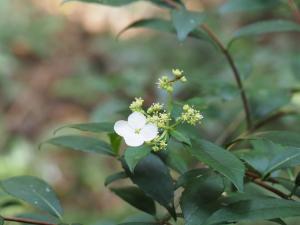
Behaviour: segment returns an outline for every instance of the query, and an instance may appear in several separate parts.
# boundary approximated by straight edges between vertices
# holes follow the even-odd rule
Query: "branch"
[[[41,221],[34,220],[30,219],[23,218],[11,217],[2,217],[4,221],[8,221],[22,223],[28,224],[43,225],[57,225],[57,224]]]
[[[294,110],[291,110],[287,111],[279,111],[273,114],[268,117],[265,118],[254,125],[251,130],[252,132],[257,130],[262,127],[268,124],[281,118],[285,116],[298,114],[299,112]]]
[[[203,30],[205,30],[207,34],[211,37],[218,46],[224,55],[228,62],[230,67],[231,67],[233,74],[237,84],[238,88],[239,89],[245,113],[247,125],[248,130],[250,130],[252,126],[252,123],[250,109],[249,103],[241,80],[241,77],[233,59],[231,55],[228,50],[219,39],[215,34],[206,24],[202,25]]]
[[[300,12],[298,7],[294,0],[288,0],[288,4],[291,10],[292,11],[297,22],[300,23]]]
[[[252,182],[277,195],[282,198],[286,199],[290,199],[290,196],[271,186],[267,184],[263,181],[261,180],[259,175],[250,171],[247,171],[245,175],[250,178]],[[276,184],[277,183],[278,183],[275,179],[271,178],[269,178],[268,181],[269,181]]]
[[[282,192],[260,180],[255,179],[253,180],[252,181],[252,182],[272,192],[280,197],[284,199],[288,199],[289,201],[290,197],[290,196],[285,194],[285,193]]]
[[[232,57],[227,49],[222,43],[219,39],[214,33],[208,26],[204,24],[204,25],[201,26],[204,31],[209,35],[218,46],[224,55],[227,60],[229,65],[231,68],[237,84],[241,97],[243,104],[243,106],[245,113],[247,125],[247,129],[250,130],[252,126],[251,116],[250,109],[247,97],[246,96],[244,88],[240,77],[241,77]],[[165,3],[172,7],[176,9],[180,9],[180,6],[172,0],[164,0]]]

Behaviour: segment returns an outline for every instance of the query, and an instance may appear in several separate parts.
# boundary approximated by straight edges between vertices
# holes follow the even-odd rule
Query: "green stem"
[[[233,58],[226,47],[223,44],[215,34],[208,26],[204,24],[204,25],[201,26],[202,28],[211,38],[217,45],[218,46],[225,57],[232,71],[238,87],[242,101],[246,119],[247,124],[247,128],[249,131],[252,127],[252,121],[251,117],[250,106],[244,89],[240,74],[234,61]]]

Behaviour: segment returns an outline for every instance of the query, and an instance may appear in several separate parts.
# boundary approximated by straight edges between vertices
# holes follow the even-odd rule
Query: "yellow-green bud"
[[[172,69],[172,72],[174,76],[179,77],[183,74],[183,70],[176,69]]]
[[[187,82],[187,80],[185,76],[184,76],[180,78],[180,81],[183,82]]]

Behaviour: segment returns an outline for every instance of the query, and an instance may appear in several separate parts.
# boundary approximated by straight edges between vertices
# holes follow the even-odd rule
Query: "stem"
[[[254,125],[251,131],[253,132],[253,131],[257,130],[262,127],[276,120],[280,119],[280,118],[285,116],[290,115],[298,114],[299,112],[294,110],[291,110],[287,111],[279,111],[268,117],[267,117],[264,119],[260,121]]]
[[[1,217],[5,220],[3,221],[8,221],[22,223],[28,224],[43,225],[55,225],[57,224],[47,222],[34,220],[30,219],[23,218],[9,217]]]
[[[294,0],[288,0],[288,4],[291,10],[292,11],[297,22],[300,23],[300,12],[298,7]]]
[[[215,34],[207,25],[203,24],[201,27],[203,28],[210,37],[215,42],[222,52],[227,60],[229,65],[231,68],[237,84],[241,97],[243,103],[243,107],[245,112],[247,127],[248,130],[250,130],[252,126],[251,116],[249,104],[244,89],[240,76],[239,72],[235,64],[233,59],[228,50],[219,39]],[[165,3],[176,9],[179,9],[180,7],[178,4],[171,0],[164,0]]]
[[[284,193],[276,189],[271,186],[260,180],[255,179],[253,180],[252,181],[252,182],[272,192],[282,198],[286,199],[290,199],[289,195],[287,195]]]
[[[238,88],[240,92],[241,97],[245,113],[247,125],[247,130],[251,129],[252,125],[251,115],[250,110],[249,104],[242,82],[241,77],[233,59],[231,55],[228,50],[219,39],[215,34],[206,24],[202,25],[203,30],[205,30],[207,34],[211,37],[220,49],[223,54],[228,62],[229,66],[230,66],[237,84]]]

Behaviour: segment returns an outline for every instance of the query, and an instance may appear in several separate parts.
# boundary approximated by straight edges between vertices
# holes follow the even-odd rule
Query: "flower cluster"
[[[178,119],[182,121],[192,125],[197,125],[195,124],[200,123],[203,118],[203,115],[197,110],[187,104],[183,106],[183,111],[181,115]]]
[[[155,152],[166,149],[170,132],[175,129],[181,123],[186,123],[193,125],[200,123],[203,117],[199,111],[187,104],[183,106],[181,115],[176,118],[172,118],[171,115],[172,107],[165,108],[163,104],[159,103],[154,103],[145,110],[143,108],[144,100],[139,97],[132,102],[129,107],[132,113],[128,118],[128,121],[121,120],[116,122],[114,128],[117,134],[118,134],[124,138],[126,145],[136,147],[145,143],[150,145]],[[182,70],[177,69],[173,69],[172,72],[175,78],[171,80],[166,76],[161,77],[158,81],[159,87],[165,90],[170,94],[173,90],[173,83],[177,81],[185,82],[186,80]]]
[[[185,76],[183,74],[183,70],[175,69],[173,69],[172,72],[175,78],[171,80],[167,77],[169,76],[162,76],[158,81],[158,87],[162,89],[168,91],[166,92],[172,93],[174,89],[173,87],[173,83],[177,81],[186,82],[187,80]]]
[[[135,101],[132,102],[129,107],[131,111],[136,112],[142,112],[143,110],[142,108],[144,101],[140,96],[139,98],[135,98]]]

